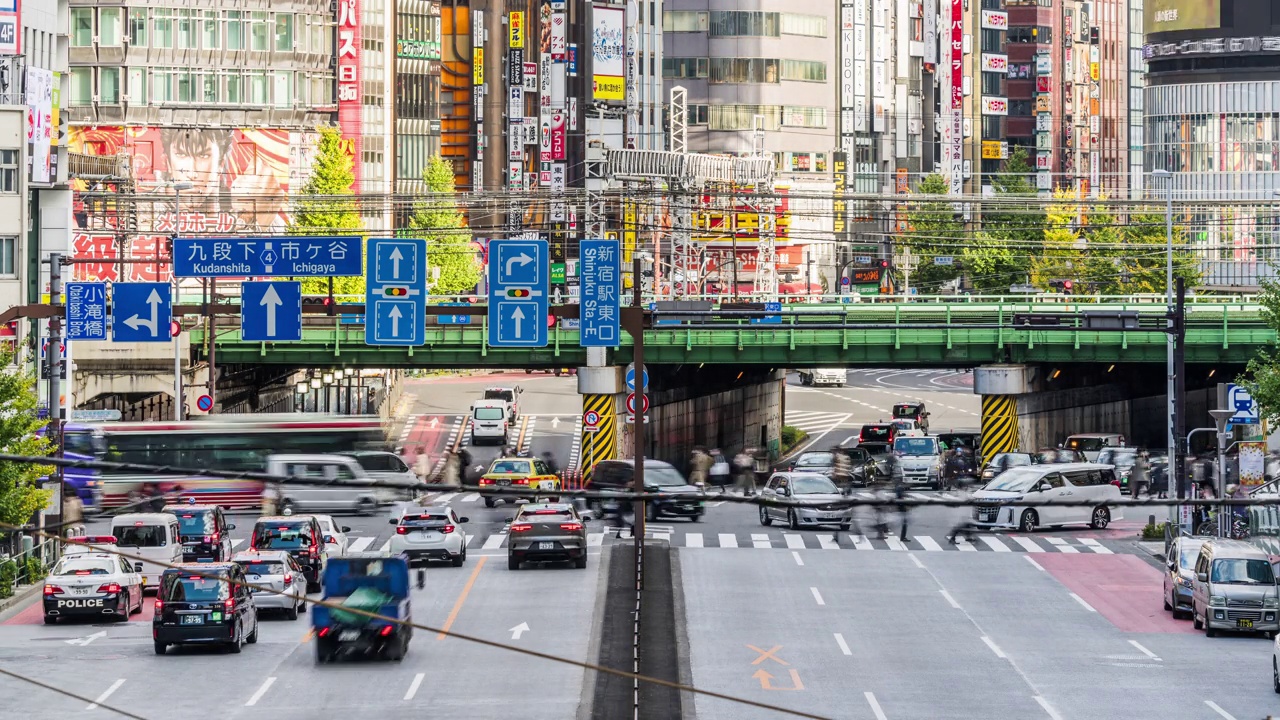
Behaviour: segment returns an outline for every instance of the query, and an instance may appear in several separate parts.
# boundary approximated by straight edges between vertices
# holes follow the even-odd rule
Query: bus
[[[224,415],[179,422],[117,422],[100,424],[104,447],[103,459],[111,462],[143,464],[179,468],[265,472],[267,457],[274,454],[319,454],[388,449],[380,418],[372,416],[283,415]],[[180,490],[184,498],[232,509],[254,509],[261,506],[263,482],[254,480],[233,480],[178,473],[150,474],[120,471],[101,472],[101,508],[117,508],[146,495],[152,484],[167,494]]]
[[[62,455],[64,459],[81,461],[102,459],[105,448],[105,440],[101,429],[94,425],[77,422],[68,422],[63,424],[63,451]],[[62,471],[63,482],[78,494],[86,512],[99,511],[101,484],[97,470],[67,467]],[[43,437],[47,435],[48,427],[40,429],[37,434]]]

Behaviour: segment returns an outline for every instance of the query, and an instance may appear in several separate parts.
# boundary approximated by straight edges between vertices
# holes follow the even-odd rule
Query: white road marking
[[[793,550],[792,554],[795,561],[798,566],[804,566],[804,563],[798,551]]]
[[[244,538],[241,538],[232,540],[232,548],[233,550],[244,543],[246,539]]]
[[[1157,661],[1162,661],[1160,657],[1156,655],[1135,640],[1129,640],[1128,642],[1137,649],[1151,659]]]
[[[838,550],[839,548],[838,544],[834,536],[830,535],[818,535],[817,538],[821,549],[830,550]]]
[[[392,540],[388,539],[379,547],[378,552],[388,552],[390,547],[391,541]]]
[[[805,549],[805,544],[802,536],[794,534],[784,534],[784,537],[787,547],[791,549]]]
[[[923,563],[917,558],[915,554],[909,554],[908,556],[917,567],[921,569],[926,569]]]
[[[1048,702],[1045,698],[1037,695],[1035,699],[1040,706],[1042,707],[1052,720],[1062,720],[1062,718]]]
[[[480,493],[468,493],[461,495],[458,499],[459,502],[474,502],[480,499]]]
[[[1093,552],[1099,554],[1115,554],[1111,550],[1102,545],[1099,541],[1091,538],[1081,538],[1080,542]]]
[[[277,679],[273,676],[266,678],[261,686],[254,693],[245,704],[246,707],[255,706],[258,702],[265,694]]]
[[[1011,540],[1019,545],[1029,553],[1043,553],[1044,551],[1039,545],[1029,538],[1018,536],[1009,536]]]
[[[686,533],[685,538],[686,543],[685,544],[686,547],[704,547],[704,542],[702,533]]]
[[[915,492],[911,492],[913,493],[908,493],[912,498],[920,500],[930,500],[931,496],[921,493]]]
[[[107,700],[126,680],[122,678],[116,680],[110,687],[95,699],[95,701],[86,707],[86,711],[93,710],[99,707],[99,705]]]
[[[824,606],[825,602],[821,595],[819,591],[816,587],[811,587],[810,589],[813,596],[816,602],[820,606]]]
[[[950,605],[955,609],[961,609],[961,606],[957,602],[950,594],[947,590],[943,589],[939,591],[939,592]]]
[[[1096,612],[1096,610],[1090,605],[1081,597],[1074,593],[1069,593],[1072,598],[1077,602],[1086,610],[1090,612]]]
[[[1034,567],[1041,572],[1046,572],[1044,568],[1037,562],[1032,558],[1024,554],[1024,559],[1028,561]]]
[[[877,720],[887,720],[887,717],[872,692],[867,691],[863,694]]]
[[[587,541],[588,547],[597,547],[602,546],[606,533],[592,533],[587,535]]]
[[[766,534],[752,534],[753,547],[758,548],[770,548],[771,544],[770,537]]]
[[[890,550],[897,551],[905,551],[906,547],[898,537],[887,537],[885,541],[888,545]]]
[[[454,492],[445,492],[433,499],[433,503],[446,504],[458,494]]]
[[[962,537],[955,538],[957,547],[962,551],[976,552],[977,548],[972,544],[968,542],[966,538]]]
[[[843,637],[841,633],[835,633],[834,636],[837,644],[845,656],[851,656],[852,654],[851,650]]]
[[[494,534],[487,537],[481,549],[489,550],[498,549],[507,536],[504,534]]]
[[[721,548],[737,548],[738,546],[737,538],[734,534],[726,533],[720,533],[718,536],[718,543]]]
[[[868,538],[863,535],[855,535],[851,534],[848,536],[854,544],[856,549],[861,550],[873,550],[874,548]]]
[[[417,673],[410,685],[403,699],[407,701],[413,699],[421,684],[425,676],[425,673]]]
[[[1061,538],[1054,537],[1050,537],[1045,539],[1061,553],[1078,554],[1079,552],[1076,548],[1072,547],[1067,541]]]
[[[1007,657],[1002,650],[987,636],[982,636],[982,640],[995,654],[999,658],[1004,659]]]
[[[994,551],[999,552],[1011,552],[1010,548],[1003,543],[999,539],[989,536],[983,535],[979,538]]]
[[[942,551],[942,547],[931,537],[927,536],[915,536],[915,540],[923,547],[925,551],[935,552]]]
[[[1227,720],[1235,720],[1237,719],[1223,709],[1214,702],[1209,700],[1204,700],[1205,704],[1219,715]]]
[[[351,542],[348,548],[349,552],[363,552],[373,543],[376,538],[373,536],[363,536],[365,537],[360,537]]]

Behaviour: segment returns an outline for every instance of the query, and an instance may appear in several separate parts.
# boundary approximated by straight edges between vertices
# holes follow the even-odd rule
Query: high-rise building
[[[428,159],[440,153],[441,16],[439,3],[432,0],[395,0],[395,129],[394,140],[395,190],[397,194],[418,192],[424,189],[422,178]]]

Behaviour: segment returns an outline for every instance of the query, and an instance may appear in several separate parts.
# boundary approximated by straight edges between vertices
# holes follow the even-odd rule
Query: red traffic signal
[[[170,329],[171,337],[176,337],[180,335],[182,331],[182,327],[180,321],[171,321],[170,325]]]
[[[1065,292],[1071,292],[1074,283],[1070,280],[1065,280],[1063,283],[1063,288]]]

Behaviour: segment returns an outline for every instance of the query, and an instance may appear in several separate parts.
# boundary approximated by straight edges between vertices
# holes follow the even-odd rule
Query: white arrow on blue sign
[[[367,345],[414,346],[425,344],[425,313],[427,294],[426,240],[407,238],[374,238],[369,241],[367,249],[366,306],[365,341]]]
[[[171,305],[171,286],[167,283],[115,283],[112,289],[112,339],[116,342],[166,342],[170,341]]]
[[[242,306],[242,339],[246,341],[262,342],[277,341],[300,341],[302,333],[302,299],[301,282],[267,281],[267,282],[242,282],[241,300]]]
[[[632,363],[627,366],[625,374],[625,382],[628,390],[632,392],[636,392],[636,373],[635,364]],[[642,378],[642,385],[645,393],[649,388],[649,379],[647,373],[647,369],[641,368]]]
[[[490,294],[487,313],[489,345],[495,347],[544,347],[548,344],[547,317],[549,310],[549,250],[547,241],[538,239],[494,239],[490,241],[488,275]]]

